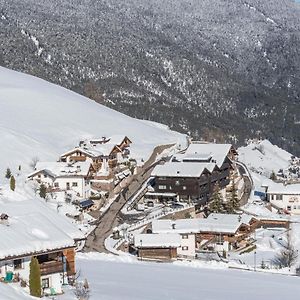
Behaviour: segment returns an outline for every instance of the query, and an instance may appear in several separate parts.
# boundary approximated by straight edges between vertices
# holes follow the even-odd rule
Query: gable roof
[[[231,214],[227,215],[221,214],[211,214],[207,219],[200,218],[171,220],[166,219],[162,220],[154,220],[152,223],[152,229],[153,233],[182,233],[180,234],[189,233],[196,233],[207,232],[224,233],[235,234],[241,226],[243,224],[248,225],[250,221],[253,217],[245,214],[241,215],[235,215]]]
[[[203,143],[193,143],[191,144],[190,144],[183,156],[183,158],[193,160],[202,159],[206,158],[207,159],[210,157],[215,163],[220,168],[231,150],[233,148],[231,144],[225,144]]]
[[[300,184],[289,184],[285,185],[281,183],[273,183],[273,182],[268,185],[267,192],[269,194],[274,194],[293,195],[300,195]]]
[[[180,247],[181,243],[181,237],[179,234],[173,233],[163,233],[161,234],[136,234],[134,237],[134,246],[138,248],[175,248]]]

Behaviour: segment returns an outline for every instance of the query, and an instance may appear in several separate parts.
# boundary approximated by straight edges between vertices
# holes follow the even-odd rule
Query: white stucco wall
[[[12,260],[2,261],[0,263],[0,276],[5,278],[6,274],[6,272],[12,272],[15,274],[19,273],[21,279],[25,280],[28,284],[29,280],[30,266],[31,257],[24,257],[26,258],[22,258],[22,268],[14,269],[14,265]],[[45,289],[45,293],[50,293],[50,288],[54,288],[57,294],[58,293],[62,293],[63,274],[61,273],[55,273],[53,274],[45,275],[40,278],[49,278],[49,289]]]
[[[74,177],[57,177],[53,182],[52,178],[48,176],[44,176],[44,174],[40,174],[39,173],[40,177],[37,175],[33,177],[33,180],[39,181],[48,187],[55,187],[55,183],[58,183],[58,188],[61,190],[67,190],[67,184],[68,182],[70,187],[69,189],[73,191],[77,194],[78,193],[80,198],[88,198],[90,195],[90,183],[85,180],[84,177],[80,176]],[[77,184],[77,186],[73,186],[73,182]]]
[[[278,198],[278,194],[269,194],[268,192],[268,198],[270,202],[271,203],[280,208],[284,209],[288,211],[292,214],[300,214],[300,194],[298,195],[292,195],[282,194],[282,200],[277,200]]]
[[[195,257],[195,235],[193,234],[181,234],[181,247],[177,248],[177,252],[178,256],[184,256],[191,257]],[[187,248],[187,250],[183,250],[185,249],[186,246]]]

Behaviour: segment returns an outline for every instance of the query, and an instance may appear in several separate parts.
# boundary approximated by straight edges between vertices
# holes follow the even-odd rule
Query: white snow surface
[[[0,300],[30,300],[37,299],[36,297],[32,297],[27,294],[23,289],[21,289],[19,283],[18,286],[15,286],[11,284],[0,283]]]
[[[291,158],[292,154],[284,150],[273,144],[267,140],[257,142],[253,142],[246,146],[238,148],[239,158],[240,161],[246,164],[250,171],[255,172],[264,176],[269,177],[273,170],[276,173],[280,169],[284,169],[288,167],[290,163],[288,162]]]
[[[169,130],[165,126],[155,125],[135,119],[98,104],[93,101],[66,89],[37,78],[0,67],[0,131],[1,143],[0,154],[2,158],[0,162],[0,175],[8,166],[13,169],[22,164],[23,170],[29,170],[28,165],[33,157],[37,157],[42,161],[56,161],[59,155],[78,145],[80,140],[116,135],[126,135],[132,140],[131,151],[133,157],[137,159],[147,159],[156,145],[176,143],[182,147],[186,146],[186,136]]]
[[[35,197],[29,187],[23,187],[18,184],[15,192],[10,191],[8,185],[1,188],[0,201],[0,213],[6,213],[9,217],[7,222],[0,223],[0,238],[1,242],[0,253],[0,259],[5,259],[6,257],[22,255],[26,256],[31,253],[56,249],[74,246],[74,239],[84,239],[84,234],[77,229],[67,218],[60,215],[55,211],[49,208],[42,198]]]
[[[288,300],[298,299],[300,290],[299,278],[289,276],[257,273],[244,271],[230,270],[223,266],[224,269],[208,269],[205,263],[199,262],[190,263],[188,262],[172,264],[147,263],[130,261],[130,257],[121,257],[102,254],[90,253],[88,254],[79,254],[78,259],[78,268],[80,268],[82,278],[87,278],[91,289],[91,295],[90,300],[117,300],[121,299],[126,300],[147,300],[166,299],[179,300],[183,299],[196,300],[200,299],[209,300],[229,299],[234,300],[260,300],[270,299],[275,300],[290,299]]]

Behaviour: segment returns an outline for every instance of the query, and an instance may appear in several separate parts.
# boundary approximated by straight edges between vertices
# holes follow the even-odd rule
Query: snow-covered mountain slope
[[[276,172],[280,169],[285,169],[290,165],[290,161],[292,154],[284,150],[273,144],[267,140],[262,140],[264,141],[250,142],[247,146],[238,148],[239,160],[247,165],[250,170],[254,173],[260,174],[264,176],[269,177],[272,171]]]
[[[187,140],[185,136],[169,130],[163,126],[157,126],[132,118],[103,106],[75,93],[37,78],[0,67],[0,136],[1,140],[0,155],[0,175],[7,166],[14,168],[21,164],[24,170],[29,170],[29,164],[33,157],[37,157],[41,160],[56,160],[58,155],[77,145],[80,139],[116,135],[127,135],[132,141],[132,156],[138,159],[145,159],[149,156],[156,145],[175,143],[184,147]]]

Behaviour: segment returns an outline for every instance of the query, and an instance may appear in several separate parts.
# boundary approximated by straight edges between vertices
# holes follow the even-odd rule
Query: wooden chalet
[[[179,234],[174,234],[139,234],[135,235],[134,240],[134,245],[138,252],[138,256],[140,259],[157,260],[163,260],[161,261],[169,260],[173,260],[177,258],[177,249],[181,244],[181,239]]]

